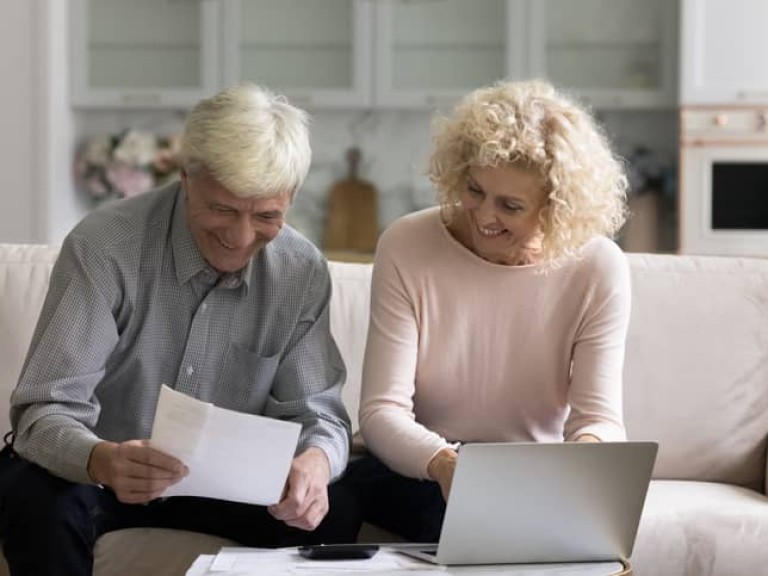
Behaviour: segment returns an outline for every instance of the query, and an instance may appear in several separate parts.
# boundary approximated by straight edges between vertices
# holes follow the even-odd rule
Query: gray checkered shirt
[[[329,329],[330,278],[325,259],[311,243],[287,226],[240,272],[219,277],[200,255],[186,222],[184,195],[178,182],[159,190],[93,210],[66,238],[53,271],[48,292],[19,381],[11,399],[11,419],[15,433],[15,449],[26,458],[67,479],[88,484],[87,464],[92,447],[102,439],[118,442],[149,437],[161,384],[224,408],[302,423],[298,452],[315,445],[327,453],[333,478],[339,477],[347,462],[350,439],[350,422],[339,395],[346,371]]]

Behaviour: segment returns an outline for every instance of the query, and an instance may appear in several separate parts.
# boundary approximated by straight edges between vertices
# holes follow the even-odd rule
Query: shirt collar
[[[187,222],[185,193],[181,184],[179,182],[175,205],[172,218],[171,231],[171,239],[177,278],[180,284],[184,284],[193,278],[198,277],[207,284],[212,284],[216,283],[223,288],[232,289],[244,285],[247,292],[250,287],[253,265],[253,257],[245,267],[237,272],[221,274],[209,265],[201,255]]]

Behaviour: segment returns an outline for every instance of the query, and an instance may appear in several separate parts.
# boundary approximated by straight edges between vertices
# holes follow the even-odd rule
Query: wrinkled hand
[[[329,508],[327,487],[330,479],[330,464],[324,451],[319,448],[311,447],[293,459],[282,499],[278,504],[269,507],[268,510],[272,516],[290,526],[309,531],[314,530],[320,523],[327,513]]]
[[[453,476],[455,471],[458,455],[456,451],[451,448],[444,448],[431,459],[428,465],[427,471],[430,478],[439,483],[444,500],[447,502],[451,488]]]
[[[110,487],[115,493],[119,501],[126,503],[144,503],[159,497],[167,488],[183,479],[188,473],[187,467],[180,461],[149,446],[149,440],[133,440],[119,443],[104,441],[96,444],[91,453],[88,465],[88,473],[94,482]]]

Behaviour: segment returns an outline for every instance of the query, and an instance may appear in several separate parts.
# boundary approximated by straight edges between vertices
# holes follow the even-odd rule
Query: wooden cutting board
[[[348,170],[346,177],[333,184],[328,194],[327,213],[323,248],[327,251],[346,251],[370,253],[374,252],[379,233],[378,224],[377,193],[373,184],[359,178],[358,171],[362,153],[354,146],[348,150],[346,155]]]

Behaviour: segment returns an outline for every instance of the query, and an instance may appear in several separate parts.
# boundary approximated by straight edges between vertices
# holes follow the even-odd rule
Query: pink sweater
[[[542,274],[542,266],[504,266],[486,262],[455,240],[442,223],[437,207],[404,216],[389,227],[379,240],[373,274],[370,324],[364,363],[360,418],[361,431],[367,447],[395,471],[408,477],[427,478],[428,461],[440,450],[454,442],[533,441],[556,442],[590,432],[605,441],[625,440],[622,413],[622,374],[625,343],[631,305],[629,269],[623,253],[611,240],[599,236],[586,244],[580,256]]]

